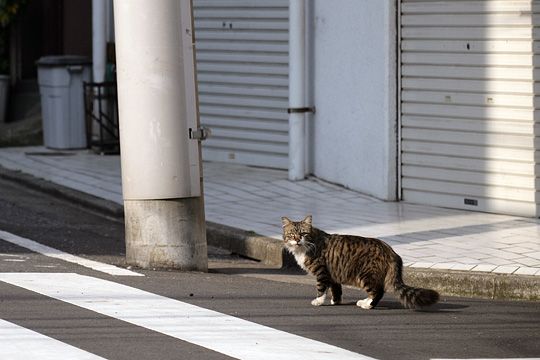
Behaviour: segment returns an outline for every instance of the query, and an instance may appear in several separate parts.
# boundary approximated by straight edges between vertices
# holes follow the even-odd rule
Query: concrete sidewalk
[[[314,225],[327,231],[378,237],[389,243],[403,258],[407,273],[426,286],[426,281],[446,293],[533,299],[540,299],[540,220],[439,208],[403,203],[384,202],[316,179],[293,182],[287,181],[287,173],[283,171],[217,163],[204,163],[204,182],[206,218],[210,223],[209,242],[231,248],[240,253],[274,264],[281,263],[281,215],[299,220],[309,213],[313,215]],[[119,156],[101,156],[85,151],[53,151],[40,147],[0,148],[0,166],[46,180],[64,189],[87,194],[121,206],[122,202]]]

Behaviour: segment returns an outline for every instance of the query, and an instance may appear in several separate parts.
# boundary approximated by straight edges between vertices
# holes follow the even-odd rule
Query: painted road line
[[[35,360],[35,359],[46,360],[57,360],[61,359],[80,360],[105,360],[103,358],[70,345],[4,320],[0,319],[0,359]]]
[[[145,276],[142,274],[138,273],[112,265],[76,256],[42,244],[32,240],[4,231],[0,230],[0,239],[49,257],[56,258],[68,262],[73,263],[105,273],[116,276]]]
[[[276,360],[283,359],[325,359],[334,358],[342,360],[351,359],[372,359],[372,358],[327,344],[282,331],[186,303],[106,280],[70,273],[0,273],[0,280],[13,285],[90,310],[108,316],[210,349],[238,359]]]

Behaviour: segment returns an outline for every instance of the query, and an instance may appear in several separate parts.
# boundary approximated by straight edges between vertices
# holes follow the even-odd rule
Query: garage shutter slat
[[[210,138],[203,143],[203,160],[222,161],[280,168],[287,168],[288,138],[287,110],[288,102],[288,1],[280,0],[194,0],[194,16],[201,124],[213,130]]]

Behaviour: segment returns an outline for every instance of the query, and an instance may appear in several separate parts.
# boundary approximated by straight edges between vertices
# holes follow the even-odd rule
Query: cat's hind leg
[[[333,305],[337,305],[341,304],[342,300],[342,288],[341,284],[335,283],[334,282],[331,286],[331,292],[332,296],[331,303]]]
[[[366,292],[368,293],[368,297],[364,299],[357,301],[356,305],[364,309],[371,309],[375,307],[377,305],[384,295],[384,288],[376,287],[378,288],[365,288]]]

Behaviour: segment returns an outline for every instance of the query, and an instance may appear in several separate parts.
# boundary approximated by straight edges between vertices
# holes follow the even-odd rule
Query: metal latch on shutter
[[[211,132],[209,128],[205,127],[200,127],[196,129],[189,128],[189,138],[194,140],[203,141],[207,139],[211,134]]]
[[[292,108],[288,108],[287,111],[289,114],[296,113],[309,113],[307,112],[315,113],[315,108],[314,106],[312,107],[308,107]]]

